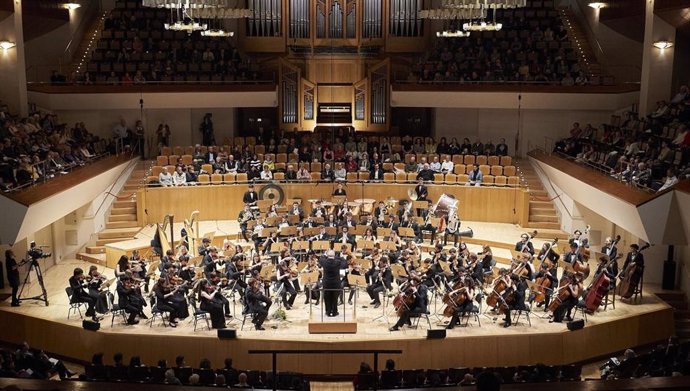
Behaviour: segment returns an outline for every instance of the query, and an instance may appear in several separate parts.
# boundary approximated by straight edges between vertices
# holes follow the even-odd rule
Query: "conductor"
[[[335,257],[335,253],[333,250],[329,250],[320,258],[319,263],[323,270],[323,278],[322,278],[324,293],[323,295],[325,308],[327,316],[332,317],[339,316],[337,304],[340,293],[341,285],[341,281],[340,270],[348,267],[346,263],[341,257]]]

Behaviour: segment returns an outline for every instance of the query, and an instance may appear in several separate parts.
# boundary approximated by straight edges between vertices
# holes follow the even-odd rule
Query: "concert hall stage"
[[[116,318],[114,327],[110,327],[110,316],[101,322],[101,330],[96,332],[84,330],[78,316],[67,321],[68,301],[64,290],[74,267],[88,268],[90,264],[75,260],[63,260],[45,272],[46,287],[49,293],[50,306],[24,301],[20,308],[9,307],[9,299],[0,305],[0,324],[3,340],[14,343],[26,340],[33,346],[55,353],[87,361],[94,352],[104,352],[108,358],[118,351],[127,356],[140,355],[145,363],[152,364],[163,357],[169,362],[182,353],[190,365],[196,365],[202,357],[209,358],[214,365],[221,365],[223,358],[232,357],[238,369],[270,369],[270,356],[248,354],[249,349],[402,349],[403,355],[393,356],[401,369],[488,366],[504,366],[539,363],[564,364],[603,355],[629,347],[661,340],[674,333],[673,309],[655,296],[652,288],[647,287],[641,300],[635,305],[616,300],[616,308],[590,315],[584,330],[568,331],[565,324],[550,323],[539,308],[531,316],[531,327],[523,317],[518,325],[505,329],[493,315],[480,316],[481,327],[473,318],[467,326],[448,331],[446,339],[426,339],[426,323],[423,319],[418,330],[405,328],[397,332],[388,332],[389,325],[385,318],[375,319],[383,314],[383,310],[370,308],[367,293],[360,292],[357,307],[357,334],[308,334],[309,309],[304,304],[304,294],[298,295],[295,307],[287,312],[287,321],[268,320],[265,324],[266,331],[253,331],[250,322],[240,332],[241,314],[239,302],[236,307],[239,319],[228,326],[237,329],[238,338],[233,340],[218,340],[215,330],[208,331],[203,327],[195,332],[189,319],[180,322],[177,328],[164,327],[158,321],[151,327],[143,322],[135,326],[124,326],[120,317]],[[278,369],[317,374],[350,373],[356,371],[361,361],[371,361],[371,357],[363,354],[347,355],[288,355],[278,357]],[[442,328],[448,319],[442,316],[443,305],[440,298],[436,307],[431,302],[430,309],[442,315],[430,315],[432,328]],[[388,311],[391,324],[397,319],[391,306]],[[108,277],[113,275],[113,270],[100,268]],[[30,294],[39,288],[33,283]]]

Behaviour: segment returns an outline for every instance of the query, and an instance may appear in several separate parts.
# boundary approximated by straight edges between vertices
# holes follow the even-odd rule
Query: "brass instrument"
[[[407,194],[408,194],[408,198],[412,201],[416,201],[418,200],[418,196],[414,188],[410,189],[408,189]]]

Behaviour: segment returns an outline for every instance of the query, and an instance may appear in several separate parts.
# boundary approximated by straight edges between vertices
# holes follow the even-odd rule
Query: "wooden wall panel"
[[[318,103],[350,103],[352,100],[353,90],[353,86],[325,86],[321,85],[323,86],[318,86]]]
[[[145,210],[149,213],[143,216],[145,224],[160,223],[166,214],[174,214],[178,219],[188,216],[195,210],[200,210],[200,220],[235,220],[243,206],[240,200],[247,189],[247,185],[217,185],[215,186],[199,186],[179,188],[149,188],[140,190],[137,198],[138,210]],[[455,196],[459,201],[458,212],[462,220],[525,224],[527,220],[521,221],[520,216],[527,215],[529,206],[528,195],[521,189],[511,188],[473,187],[446,185],[429,185],[429,197],[435,202],[444,193]],[[349,183],[346,188],[348,199],[367,198],[380,200],[389,197],[397,199],[407,199],[407,191],[415,185],[409,184],[391,184]],[[310,212],[311,206],[306,200],[315,198],[330,199],[335,185],[331,183],[309,183],[305,184],[281,184],[286,198],[301,198],[306,212]],[[258,192],[262,185],[257,185]]]
[[[307,79],[317,84],[322,83],[354,83],[360,80],[364,77],[364,64],[363,60],[355,58],[336,58],[331,57],[323,58],[311,59],[307,61]]]
[[[97,332],[84,330],[78,320],[67,323],[45,320],[1,309],[0,326],[3,330],[2,341],[18,344],[25,340],[30,342],[32,346],[65,356],[88,361],[94,352],[103,352],[108,360],[117,351],[128,357],[139,355],[145,364],[153,364],[161,358],[171,362],[177,354],[184,354],[189,365],[197,366],[201,358],[209,358],[214,366],[220,367],[225,357],[232,357],[236,368],[245,369],[269,369],[271,360],[269,355],[248,355],[248,349],[402,349],[403,355],[383,355],[379,358],[381,367],[387,358],[394,358],[399,369],[428,368],[443,368],[463,366],[505,366],[540,363],[558,365],[587,359],[602,354],[608,354],[628,347],[665,339],[673,333],[673,317],[671,307],[601,323],[591,322],[583,329],[574,332],[564,331],[536,334],[525,329],[508,330],[502,336],[498,331],[486,330],[486,335],[458,333],[441,340],[428,340],[422,337],[405,337],[403,333],[398,340],[385,335],[376,340],[377,336],[361,334],[361,338],[350,340],[337,338],[319,341],[298,340],[272,340],[263,335],[238,338],[234,340],[220,340],[212,333],[179,334],[173,329],[156,326],[152,329],[128,328],[117,325],[111,329],[104,323],[104,328]],[[372,355],[355,354],[351,355],[293,355],[280,357],[278,361],[279,369],[318,374],[355,373],[361,360],[372,363]],[[497,326],[487,322],[482,328],[496,328]],[[628,328],[635,332],[620,332]]]

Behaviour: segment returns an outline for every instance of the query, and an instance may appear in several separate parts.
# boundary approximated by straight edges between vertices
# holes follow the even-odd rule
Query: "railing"
[[[273,383],[272,387],[273,391],[277,391],[277,356],[287,354],[298,354],[296,355],[308,354],[373,354],[373,373],[378,373],[378,362],[379,354],[402,354],[402,350],[302,350],[296,349],[294,350],[249,350],[247,354],[270,354],[272,357],[272,367]],[[373,389],[377,390],[378,386],[378,382],[374,382]]]

